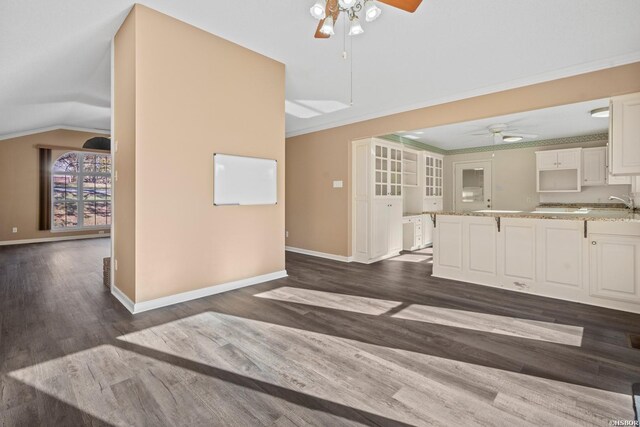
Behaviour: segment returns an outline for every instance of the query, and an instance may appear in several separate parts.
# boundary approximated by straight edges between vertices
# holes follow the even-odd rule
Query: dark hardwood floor
[[[0,425],[361,425],[607,425],[611,419],[633,419],[632,385],[640,381],[640,351],[628,347],[628,333],[640,333],[640,315],[432,278],[429,252],[415,253],[371,265],[347,264],[287,252],[287,278],[132,316],[102,287],[101,262],[110,250],[108,238],[55,243],[0,247]]]

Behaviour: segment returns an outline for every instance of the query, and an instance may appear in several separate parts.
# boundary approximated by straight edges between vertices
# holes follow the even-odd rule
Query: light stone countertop
[[[585,213],[567,212],[546,212],[494,210],[493,211],[477,212],[472,211],[466,212],[442,211],[425,211],[424,214],[430,214],[456,216],[477,216],[490,217],[513,218],[568,220],[591,221],[617,221],[636,222],[640,223],[640,211],[637,210],[632,212],[627,209],[602,209],[594,208]]]

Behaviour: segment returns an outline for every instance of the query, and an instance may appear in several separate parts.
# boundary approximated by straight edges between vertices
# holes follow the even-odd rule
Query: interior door
[[[477,162],[454,163],[454,209],[457,211],[474,211],[487,209],[491,209],[492,204],[491,191],[491,161],[481,161]]]

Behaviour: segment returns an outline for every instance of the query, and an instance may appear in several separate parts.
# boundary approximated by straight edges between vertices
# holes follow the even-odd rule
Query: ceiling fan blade
[[[494,144],[499,144],[503,142],[503,135],[500,133],[495,133],[493,134]]]
[[[423,0],[379,0],[380,2],[400,9],[411,13],[415,12],[420,5]]]
[[[325,39],[331,37],[329,36],[331,35],[322,33],[320,30],[322,27],[326,18],[324,18],[320,20],[318,25],[314,37],[318,39]]]
[[[486,132],[483,132],[471,133],[467,135],[476,136],[487,136],[491,135],[491,134],[485,131]]]
[[[314,37],[321,39],[325,39],[330,38],[331,34],[325,34],[320,31],[326,19],[332,16],[334,21],[334,26],[337,21],[340,11],[338,5],[338,0],[327,0],[326,9],[326,17],[320,20]]]

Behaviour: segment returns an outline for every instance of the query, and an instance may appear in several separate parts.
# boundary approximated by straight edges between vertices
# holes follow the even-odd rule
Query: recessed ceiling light
[[[415,140],[419,139],[419,137],[415,135],[407,135],[404,137]]]
[[[609,107],[601,107],[603,108],[598,108],[590,111],[591,116],[597,118],[608,118],[609,116]]]
[[[513,142],[518,142],[522,140],[523,138],[524,137],[516,136],[505,136],[504,138],[503,136],[503,141],[506,142],[512,143]]]

